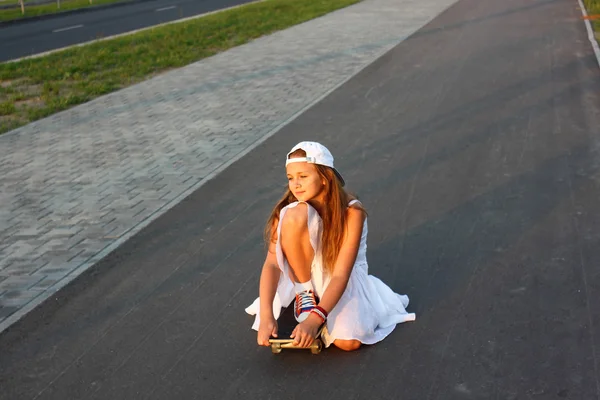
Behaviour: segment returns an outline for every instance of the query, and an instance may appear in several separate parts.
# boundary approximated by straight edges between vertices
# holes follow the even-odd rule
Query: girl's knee
[[[302,283],[310,280],[312,263],[314,256],[314,251],[310,242],[310,237],[308,229],[307,205],[302,203],[288,210],[283,217],[282,221],[281,238],[280,244],[283,251],[284,255],[292,270],[292,277],[294,281]]]
[[[357,340],[343,340],[337,339],[335,340],[334,340],[333,344],[340,349],[346,351],[353,351],[358,350],[361,346],[361,342]]]
[[[296,206],[286,211],[282,221],[282,230],[292,230],[296,231],[306,229],[307,231],[308,227],[307,225],[308,219],[307,204],[301,203]]]

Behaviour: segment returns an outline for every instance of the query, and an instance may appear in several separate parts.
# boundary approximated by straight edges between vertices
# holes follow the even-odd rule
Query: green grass
[[[61,0],[59,9],[56,2],[48,4],[27,6],[27,1],[25,1],[25,12],[23,15],[18,1],[12,0],[9,2],[4,2],[1,4],[14,4],[15,7],[10,9],[0,9],[0,22],[32,17],[47,14],[51,14],[81,8],[110,3],[118,2],[124,0],[92,0],[93,4],[90,4],[89,0]]]
[[[590,16],[600,15],[600,0],[583,0],[587,11]],[[593,27],[596,34],[596,38],[600,41],[600,19],[594,19],[590,21]]]
[[[355,3],[361,0],[267,0],[181,23],[164,26],[122,37],[73,48],[41,57],[0,64],[0,134],[9,130],[139,82],[166,71],[186,65],[262,36],[303,22]]]

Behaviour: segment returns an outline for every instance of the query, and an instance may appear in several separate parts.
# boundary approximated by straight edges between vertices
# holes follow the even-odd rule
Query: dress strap
[[[358,199],[354,199],[350,201],[348,205],[348,207],[350,207],[354,204],[357,203],[361,204],[359,200]]]

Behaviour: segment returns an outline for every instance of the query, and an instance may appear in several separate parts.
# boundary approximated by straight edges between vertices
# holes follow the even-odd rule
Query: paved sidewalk
[[[0,332],[6,328],[145,226],[232,162],[274,133],[283,125],[453,4],[454,0],[366,0],[356,5],[253,42],[29,125],[0,137]]]

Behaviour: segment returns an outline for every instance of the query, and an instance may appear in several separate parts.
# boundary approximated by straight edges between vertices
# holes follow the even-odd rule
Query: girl
[[[294,299],[294,314],[299,323],[291,334],[297,344],[306,348],[312,344],[320,325],[327,324],[321,336],[326,347],[333,345],[345,351],[357,350],[362,344],[374,344],[389,335],[398,323],[415,320],[415,315],[404,310],[409,301],[407,296],[396,294],[379,279],[368,274],[366,255],[367,224],[365,211],[359,201],[344,190],[344,180],[333,164],[333,157],[326,147],[316,142],[300,142],[288,154],[286,160],[288,190],[272,211],[265,230],[269,245],[260,280],[259,297],[246,311],[256,316],[253,328],[258,331],[257,341],[259,345],[269,346],[268,338],[277,336],[277,320],[283,307],[287,307]]]

